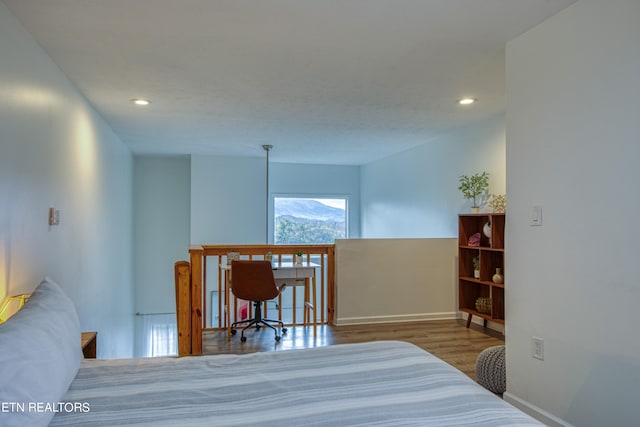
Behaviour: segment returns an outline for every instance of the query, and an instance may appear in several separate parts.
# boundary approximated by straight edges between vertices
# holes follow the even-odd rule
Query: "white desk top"
[[[272,262],[272,270],[285,269],[298,269],[317,268],[321,267],[320,265],[315,263],[309,262],[304,262],[301,264],[296,264],[292,262],[282,262],[280,263],[276,262]],[[232,265],[228,264],[220,264],[220,268],[223,270],[230,270]]]

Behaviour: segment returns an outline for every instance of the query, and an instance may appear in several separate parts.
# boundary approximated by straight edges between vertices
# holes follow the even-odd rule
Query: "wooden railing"
[[[228,253],[236,252],[243,259],[264,259],[268,252],[272,254],[274,262],[292,259],[296,252],[302,252],[307,262],[314,260],[319,262],[320,286],[320,306],[315,308],[314,315],[320,323],[334,323],[335,303],[335,245],[307,245],[194,245],[189,248],[190,262],[178,261],[175,266],[177,316],[178,322],[178,345],[179,355],[202,355],[202,332],[207,329],[206,306],[207,280],[207,257],[215,257],[215,266],[225,263]],[[221,295],[224,279],[222,270],[216,267],[218,295]],[[212,325],[212,329],[219,329],[228,327],[219,320],[217,325]],[[224,310],[220,299],[218,299],[218,314]]]

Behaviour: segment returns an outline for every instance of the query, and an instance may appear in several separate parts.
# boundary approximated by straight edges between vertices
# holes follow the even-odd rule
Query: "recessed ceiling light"
[[[469,97],[465,97],[460,99],[456,102],[460,105],[469,105],[473,104],[478,101],[477,100],[476,98]]]
[[[134,98],[136,99],[131,99],[131,102],[139,106],[146,106],[150,104],[151,103],[149,100],[140,98]]]

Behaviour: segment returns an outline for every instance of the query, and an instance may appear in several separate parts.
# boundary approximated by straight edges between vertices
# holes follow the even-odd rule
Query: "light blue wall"
[[[33,291],[44,276],[48,275],[60,284],[76,305],[82,329],[98,331],[98,357],[130,357],[133,353],[133,311],[132,223],[133,159],[131,153],[73,85],[0,1],[0,140],[0,301],[7,295]],[[50,206],[60,210],[60,225],[49,228],[47,221]],[[123,99],[123,109],[128,107]]]
[[[275,163],[270,166],[270,189],[271,197],[269,201],[273,202],[273,196],[295,196],[299,197],[310,196],[345,197],[348,202],[348,237],[357,239],[360,235],[360,167],[354,166],[308,165]],[[269,234],[271,244],[273,240],[273,204],[271,203],[270,208]]]
[[[265,158],[218,157],[214,156],[191,156],[191,244],[256,244],[265,243],[267,222],[266,216],[266,165]],[[359,166],[332,166],[271,163],[269,168],[270,180],[269,236],[272,241],[272,195],[287,195],[304,196],[308,195],[345,196],[349,199],[350,214],[349,221],[349,229],[351,237],[359,237]]]
[[[463,174],[469,175],[483,171],[490,172],[490,193],[505,194],[505,142],[504,117],[500,116],[446,134],[415,148],[366,165],[362,167],[361,190],[362,236],[368,238],[457,237],[457,214],[470,211],[470,203],[465,200],[458,189],[458,177]]]
[[[186,251],[189,245],[190,225],[190,158],[136,156],[134,178],[134,234],[135,278],[136,287],[135,304],[136,312],[141,314],[168,313],[175,313],[174,280],[173,264],[178,260],[188,259]]]
[[[265,163],[263,159],[257,158],[206,156],[192,156],[191,163],[191,244],[249,244],[264,243],[265,229]]]

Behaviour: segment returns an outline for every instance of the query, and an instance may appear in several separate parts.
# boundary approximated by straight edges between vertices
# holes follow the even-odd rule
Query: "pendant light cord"
[[[266,152],[266,177],[265,200],[265,244],[269,244],[269,217],[268,212],[269,214],[269,153],[273,146],[274,145],[268,145],[266,144],[261,146]]]

